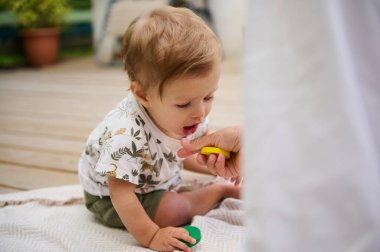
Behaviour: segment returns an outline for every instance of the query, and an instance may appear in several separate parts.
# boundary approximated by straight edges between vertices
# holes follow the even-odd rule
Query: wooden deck
[[[87,136],[108,111],[112,108],[125,96],[128,83],[126,74],[121,71],[121,67],[97,67],[90,58],[64,62],[44,69],[27,69],[0,71],[0,193],[14,192],[39,188],[79,183],[77,175],[77,162],[84,147]],[[225,126],[241,123],[242,117],[240,91],[241,74],[240,61],[236,59],[226,59],[223,63],[222,78],[211,115],[211,128],[217,129]]]

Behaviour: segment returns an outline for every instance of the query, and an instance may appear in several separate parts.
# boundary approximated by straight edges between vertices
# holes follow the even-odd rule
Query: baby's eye
[[[205,101],[209,101],[213,100],[214,96],[208,96],[204,98]]]
[[[185,108],[189,106],[190,106],[190,102],[189,102],[185,104],[177,104],[176,106],[179,108]]]

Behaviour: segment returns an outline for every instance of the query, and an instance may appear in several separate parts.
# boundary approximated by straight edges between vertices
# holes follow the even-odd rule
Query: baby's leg
[[[189,223],[195,215],[203,215],[213,208],[215,204],[219,202],[223,199],[229,197],[240,198],[240,187],[227,184],[213,184],[206,187],[193,191],[179,193],[173,192],[166,192],[162,198],[157,208],[154,220],[154,222],[161,227],[172,226],[181,226]]]

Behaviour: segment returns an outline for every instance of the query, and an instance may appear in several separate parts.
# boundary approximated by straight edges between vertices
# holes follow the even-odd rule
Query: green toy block
[[[184,242],[187,246],[192,247],[199,243],[201,239],[201,234],[200,229],[194,226],[184,226],[184,228],[188,231],[190,236],[196,240],[196,242],[195,244],[191,244],[187,242],[182,240],[182,242]]]

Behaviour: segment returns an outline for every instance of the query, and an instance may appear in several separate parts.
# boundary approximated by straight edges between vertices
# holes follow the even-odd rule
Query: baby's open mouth
[[[188,135],[193,134],[196,130],[198,126],[198,124],[196,124],[192,125],[183,127],[183,131],[184,135]]]

